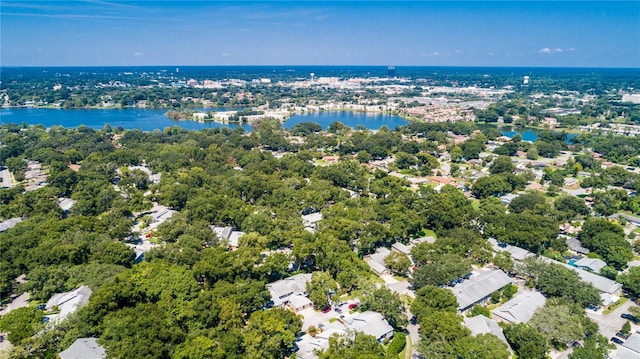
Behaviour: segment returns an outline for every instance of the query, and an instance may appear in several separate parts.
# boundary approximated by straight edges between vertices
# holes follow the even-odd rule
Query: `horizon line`
[[[0,69],[7,68],[78,68],[82,67],[87,68],[113,67],[111,68],[152,67],[315,67],[384,67],[393,66],[397,69],[399,67],[436,68],[534,68],[543,69],[547,68],[562,69],[623,69],[640,70],[640,66],[636,67],[628,66],[630,67],[598,66],[550,66],[528,65],[434,65],[406,65],[384,64],[368,64],[364,65],[348,64],[335,65],[325,64],[263,64],[259,65],[245,64],[240,65],[228,64],[194,65],[183,64],[147,65],[135,65],[130,65],[26,65],[0,65]]]

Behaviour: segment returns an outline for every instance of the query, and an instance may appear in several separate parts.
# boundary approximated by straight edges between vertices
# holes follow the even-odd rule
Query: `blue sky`
[[[0,65],[5,66],[249,65],[379,65],[472,66],[629,67],[640,67],[640,1],[611,2],[542,1],[416,1],[410,2],[362,1],[316,2],[310,1],[236,2],[202,1],[0,1]]]

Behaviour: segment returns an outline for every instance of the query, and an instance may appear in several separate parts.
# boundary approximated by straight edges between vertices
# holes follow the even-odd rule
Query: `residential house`
[[[70,314],[76,311],[81,307],[87,304],[92,293],[92,290],[87,286],[83,285],[71,291],[62,293],[56,293],[50,298],[46,304],[46,310],[50,311],[56,308],[60,311],[56,314],[48,315],[52,322],[61,322]]]
[[[299,274],[267,284],[266,286],[271,295],[271,300],[274,306],[286,306],[291,304],[292,298],[301,296],[306,298],[308,295],[306,288],[307,284],[312,280],[312,274],[308,273],[303,274]],[[304,301],[300,298],[294,298],[292,308],[301,308],[305,306]]]
[[[211,226],[212,231],[215,233],[218,239],[226,244],[229,250],[236,250],[239,246],[239,238],[244,235],[244,232],[236,231],[232,227],[228,227]]]
[[[316,231],[317,225],[322,219],[323,217],[321,212],[314,212],[316,213],[311,213],[306,215],[302,215],[302,220],[303,224],[305,227],[305,229],[312,233]]]
[[[362,313],[356,313],[352,315],[347,314],[340,317],[337,321],[323,324],[323,331],[314,337],[308,334],[303,335],[296,343],[297,350],[295,354],[296,358],[303,359],[313,359],[318,358],[314,351],[324,350],[328,348],[330,338],[335,335],[353,335],[358,332],[373,336],[380,342],[389,339],[393,336],[393,329],[382,315],[376,312],[367,311]]]
[[[501,270],[498,269],[484,272],[478,275],[474,275],[469,279],[450,288],[459,303],[458,310],[462,312],[466,311],[471,308],[474,304],[485,302],[490,296],[494,292],[501,289],[508,284],[512,284],[512,279],[505,273]]]
[[[19,217],[17,217],[15,218],[8,219],[2,222],[0,222],[0,232],[3,232],[8,230],[14,227],[23,220]]]
[[[578,261],[574,262],[575,267],[596,273],[599,273],[602,268],[606,266],[606,262],[605,262],[600,259],[596,258],[589,258],[585,257],[578,260]]]
[[[106,351],[101,345],[97,343],[97,338],[91,337],[86,338],[79,338],[68,348],[58,354],[61,359],[101,359],[106,358]]]
[[[538,309],[544,306],[546,302],[546,298],[539,292],[535,291],[527,291],[516,294],[517,295],[493,311],[493,317],[499,320],[503,320],[514,324],[527,323]]]
[[[640,358],[640,334],[634,333],[622,344],[620,345],[618,349],[610,354],[609,358],[616,359],[636,359]]]
[[[590,250],[584,247],[578,239],[574,237],[566,237],[566,243],[569,249],[577,253],[577,254],[581,254],[584,255],[590,253]]]
[[[465,316],[463,320],[464,326],[468,328],[473,336],[484,334],[490,334],[494,335],[510,347],[503,333],[502,329],[497,322],[486,317],[482,315],[479,315],[474,317],[467,317]]]
[[[494,251],[498,252],[502,251],[506,251],[510,253],[512,259],[519,262],[523,261],[527,257],[535,256],[535,254],[525,249],[518,247],[499,242],[494,238],[489,238],[489,243],[493,246]]]
[[[562,265],[569,269],[576,271],[582,280],[593,285],[597,289],[601,292],[604,293],[614,294],[619,292],[623,285],[615,281],[601,276],[592,272],[588,271],[569,265],[565,263],[556,261],[545,257],[537,257],[541,260],[547,263],[553,263]]]
[[[384,261],[386,257],[390,254],[390,249],[383,247],[377,249],[375,253],[368,255],[364,256],[363,260],[370,266],[373,271],[380,275],[391,274],[390,269],[386,267],[386,265]]]
[[[63,210],[64,213],[68,213],[76,202],[76,201],[69,198],[65,198],[63,197],[58,199],[58,203],[59,207]]]

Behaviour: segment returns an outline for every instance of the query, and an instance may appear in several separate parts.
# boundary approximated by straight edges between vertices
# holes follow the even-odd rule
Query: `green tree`
[[[350,333],[340,336],[336,334],[329,338],[329,348],[318,353],[318,359],[331,359],[335,358],[354,359],[365,359],[382,358],[380,359],[392,358],[392,356],[386,352],[383,346],[377,341],[375,337],[358,332],[354,333]]]
[[[381,313],[391,326],[392,326],[396,329],[402,329],[407,323],[404,304],[399,295],[384,287],[366,293],[361,299],[361,306],[362,310],[369,310]]]
[[[456,254],[444,254],[437,257],[432,261],[423,265],[414,272],[410,282],[414,288],[419,289],[428,285],[438,286],[447,284],[456,279],[461,277],[470,272],[471,266],[468,261]]]
[[[246,357],[254,359],[273,359],[286,357],[291,355],[296,337],[297,333],[301,330],[301,320],[292,312],[283,308],[275,308],[268,311],[257,311],[252,314],[248,321],[248,325],[244,332],[244,343],[246,350]]]
[[[35,334],[41,325],[40,322],[43,316],[41,311],[34,307],[22,307],[14,310],[4,315],[0,320],[0,330],[4,332],[8,332],[8,339],[15,345],[20,345],[21,343]]]
[[[405,276],[408,270],[411,265],[410,259],[405,255],[401,253],[395,252],[391,252],[384,260],[386,266],[396,275]]]
[[[528,324],[545,335],[555,348],[562,348],[584,338],[585,333],[585,329],[582,325],[582,321],[583,313],[576,309],[568,305],[554,303],[550,301],[542,308],[535,313]]]
[[[329,305],[329,300],[331,293],[335,293],[338,288],[336,281],[332,278],[330,274],[326,272],[315,272],[312,277],[311,281],[307,285],[306,289],[309,294],[309,298],[314,304],[315,308],[323,308]]]
[[[489,170],[491,174],[513,173],[515,170],[515,166],[512,161],[512,159],[508,156],[501,155],[494,159],[490,166],[489,165]]]
[[[472,359],[506,359],[510,357],[507,344],[494,335],[492,334],[479,334],[481,335],[463,337],[455,342],[453,347],[455,352],[459,358]]]
[[[102,326],[103,330],[100,338],[109,356],[114,357],[159,358],[170,358],[176,344],[180,343],[184,337],[184,333],[169,313],[153,303],[144,303],[134,307],[121,309],[107,315]]]
[[[456,298],[450,290],[429,285],[419,289],[416,292],[416,297],[411,304],[411,311],[419,320],[436,312],[446,312],[455,313],[458,307],[458,303]]]
[[[627,334],[631,331],[631,325],[629,321],[625,321],[625,322],[622,327],[620,331],[621,332]]]
[[[511,347],[520,359],[538,359],[546,357],[546,353],[549,349],[548,344],[547,337],[542,333],[527,324],[522,323],[515,325],[511,325],[504,328],[504,334]]]

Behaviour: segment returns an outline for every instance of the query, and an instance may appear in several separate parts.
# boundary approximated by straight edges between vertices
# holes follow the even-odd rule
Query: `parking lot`
[[[593,321],[597,323],[600,329],[598,332],[609,339],[614,336],[620,330],[622,326],[627,320],[621,317],[621,314],[628,313],[628,308],[634,305],[633,301],[629,300],[609,314],[603,315],[602,310],[595,312],[587,309],[587,314]],[[640,330],[640,325],[631,323],[632,328],[631,333]]]

